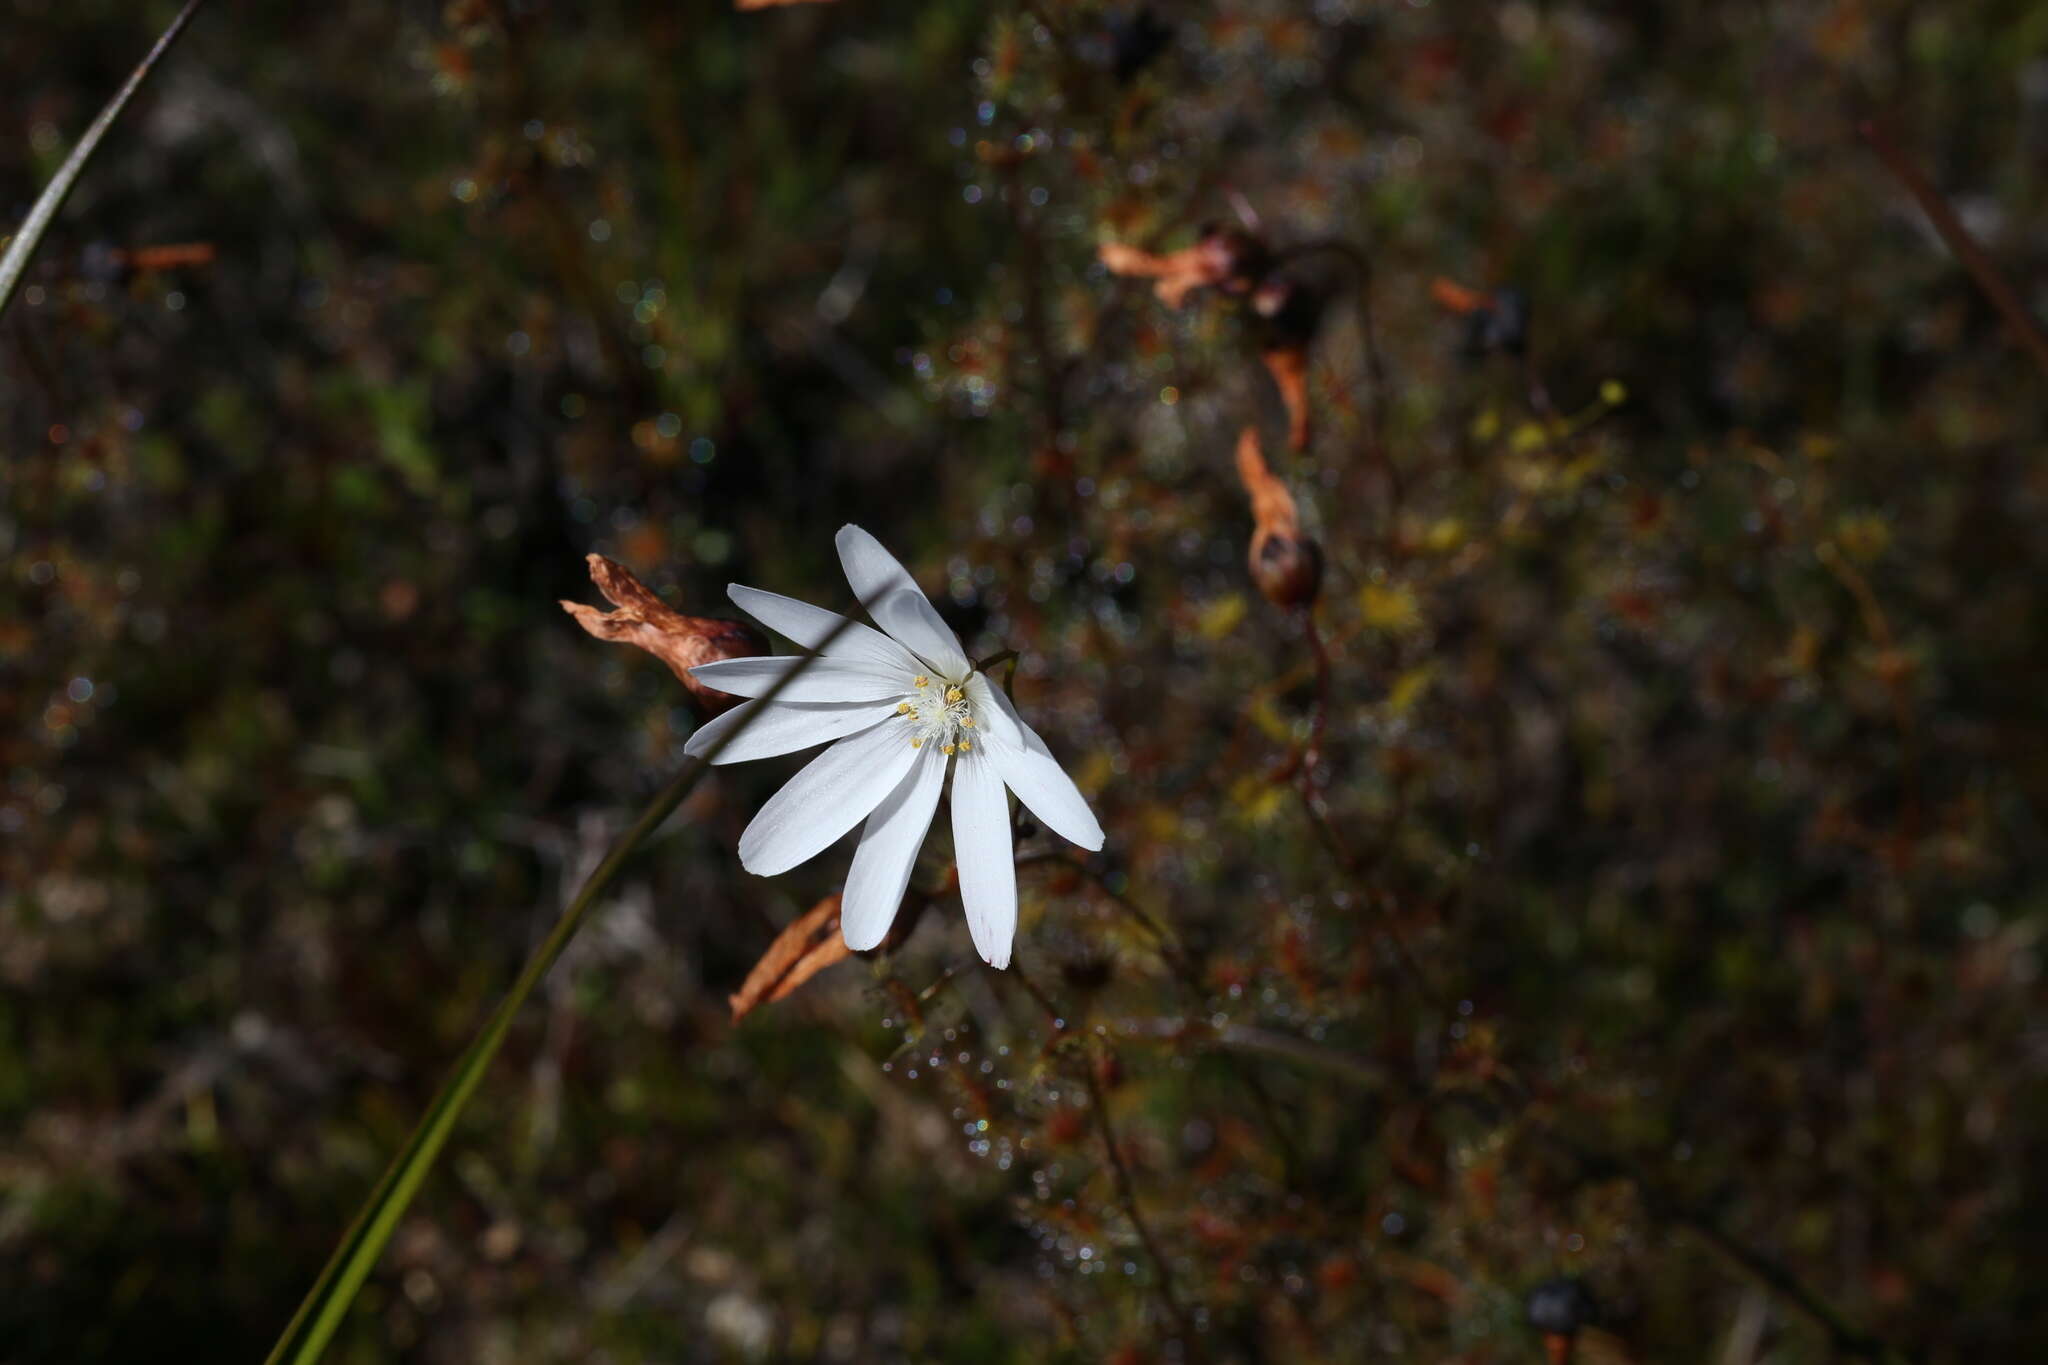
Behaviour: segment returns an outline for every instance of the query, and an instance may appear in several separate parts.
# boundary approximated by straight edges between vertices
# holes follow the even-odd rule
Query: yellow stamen
[[[957,687],[949,687],[946,692],[945,696],[948,703],[957,703],[963,700],[963,692]]]
[[[913,749],[921,748],[922,738],[913,736],[910,741],[910,744]]]
[[[926,675],[921,674],[914,676],[913,685],[918,688],[926,687],[929,683],[929,679]]]
[[[951,744],[942,746],[942,753],[946,755],[951,755],[955,753],[955,746]]]
[[[972,747],[970,742],[963,740],[957,745],[959,752],[964,753],[971,751]]]
[[[908,703],[899,703],[896,709],[897,714],[902,715],[908,715],[912,709]]]
[[[965,728],[973,728],[974,722],[971,717],[967,717],[960,720],[960,725]]]

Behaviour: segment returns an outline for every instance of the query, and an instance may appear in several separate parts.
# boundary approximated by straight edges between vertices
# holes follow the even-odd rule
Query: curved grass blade
[[[405,1144],[391,1162],[268,1357],[265,1365],[309,1365],[320,1358],[431,1168],[503,1042],[514,1017],[577,932],[585,916],[628,859],[697,785],[718,753],[741,734],[775,697],[795,681],[854,620],[844,617],[804,660],[761,696],[762,705],[698,757],[687,761],[591,874],[450,1073]]]
[[[189,22],[203,0],[188,0],[119,91],[94,120],[37,200],[0,257],[0,316],[4,314],[34,252],[103,138]]]

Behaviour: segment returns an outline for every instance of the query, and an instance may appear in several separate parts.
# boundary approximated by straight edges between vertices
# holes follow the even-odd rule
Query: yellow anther
[[[913,683],[914,686],[920,688],[926,687],[929,683],[929,679],[926,675],[921,674],[914,676]]]
[[[958,745],[959,752],[963,753],[970,752],[972,747],[969,741],[961,740]]]
[[[902,715],[908,715],[912,709],[908,703],[899,703],[896,709],[897,714]]]
[[[913,749],[921,748],[922,742],[922,738],[913,736],[910,741],[910,744]]]
[[[971,717],[966,717],[959,722],[962,727],[967,728],[973,728],[974,722]]]
[[[949,687],[946,692],[945,696],[948,703],[957,703],[963,700],[964,693],[957,687]]]
[[[951,744],[947,744],[942,747],[942,753],[946,755],[951,755],[955,753],[955,745]]]

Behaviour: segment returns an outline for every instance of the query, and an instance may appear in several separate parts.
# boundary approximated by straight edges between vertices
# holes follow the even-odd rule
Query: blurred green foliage
[[[2036,5],[1855,0],[1686,8],[1595,3],[1114,5],[561,6],[457,4],[207,10],[89,170],[0,335],[0,1360],[253,1358],[265,1350],[449,1064],[602,850],[672,770],[694,718],[665,668],[585,637],[554,603],[589,599],[584,553],[620,558],[687,611],[718,611],[728,579],[829,601],[832,530],[854,519],[904,555],[978,654],[1019,647],[1018,699],[1095,798],[1111,842],[1086,865],[1033,843],[1016,973],[983,971],[945,899],[892,959],[846,964],[734,1027],[724,1001],[780,926],[838,885],[844,853],[765,883],[740,873],[732,846],[778,765],[730,770],[693,799],[554,973],[337,1343],[336,1360],[1540,1360],[1521,1300],[1540,1280],[1580,1276],[1601,1305],[1585,1358],[1811,1362],[1864,1347],[1930,1361],[2027,1358],[2048,1343],[2043,994],[2048,387],[1852,128],[1876,109],[2040,312],[2048,282],[2048,19]],[[1094,261],[1106,239],[1170,250],[1247,215],[1274,247],[1339,239],[1366,252],[1384,390],[1371,386],[1356,274],[1327,252],[1284,267],[1327,310],[1311,352],[1312,444],[1289,457],[1254,310],[1209,292],[1174,312]],[[0,50],[0,211],[17,216],[171,10],[17,3]],[[1325,552],[1326,703],[1303,628],[1252,593],[1231,447],[1254,422]],[[1467,357],[1435,279],[1528,297],[1528,354]],[[187,242],[212,260],[154,267],[143,249]]]

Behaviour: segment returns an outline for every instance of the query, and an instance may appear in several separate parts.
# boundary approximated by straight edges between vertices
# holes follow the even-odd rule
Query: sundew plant
[[[2048,535],[2048,93],[2038,6],[1830,0],[1756,7],[1544,3],[810,3],[242,7],[19,3],[0,13],[0,1343],[0,1361],[835,1362],[1977,1362],[2048,1354],[2048,986]]]

